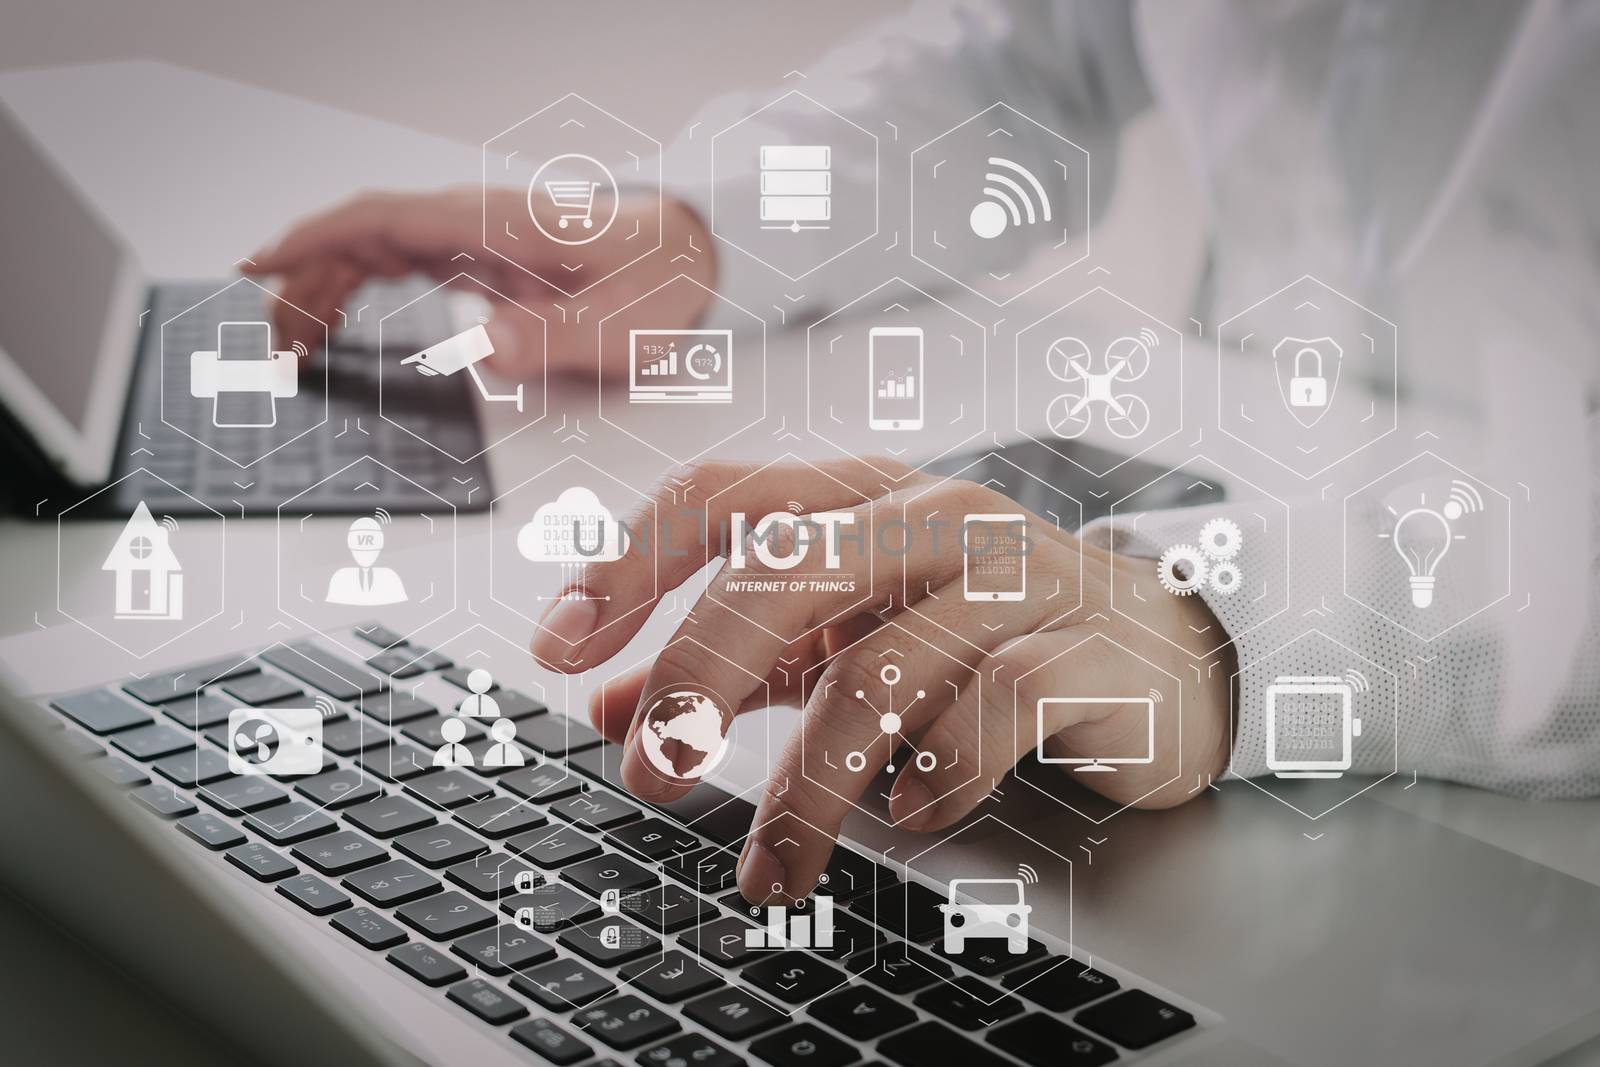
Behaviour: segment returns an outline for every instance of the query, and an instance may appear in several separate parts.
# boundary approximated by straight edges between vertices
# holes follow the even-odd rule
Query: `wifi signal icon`
[[[1051,221],[1051,202],[1043,185],[1031,171],[1016,162],[1000,157],[989,157],[982,200],[971,209],[969,224],[973,233],[984,240],[1000,236],[1008,228]]]
[[[292,343],[291,347],[297,358],[307,358],[309,355],[309,351],[306,345],[301,341],[297,340]]]
[[[1485,506],[1481,492],[1472,484],[1456,478],[1451,482],[1447,501],[1442,510],[1444,517],[1452,522],[1464,515],[1482,512]]]
[[[1036,871],[1030,864],[1024,863],[1020,863],[1017,868],[1018,880],[1025,885],[1035,885],[1039,883],[1040,879]]]
[[[804,511],[803,505],[799,501],[789,500],[785,506],[787,511],[792,514],[798,516]]]
[[[384,507],[378,507],[374,509],[374,518],[380,525],[385,526],[390,525],[392,521],[390,513]]]

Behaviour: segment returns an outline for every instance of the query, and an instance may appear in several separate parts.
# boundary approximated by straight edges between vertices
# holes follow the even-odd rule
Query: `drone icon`
[[[1069,386],[1078,386],[1051,399],[1046,410],[1046,422],[1052,434],[1068,441],[1083,436],[1092,427],[1097,409],[1101,414],[1107,430],[1117,438],[1126,440],[1140,436],[1148,428],[1150,416],[1148,404],[1136,393],[1115,391],[1118,385],[1135,383],[1146,375],[1150,364],[1150,350],[1160,343],[1155,331],[1143,327],[1137,336],[1121,336],[1110,342],[1104,350],[1101,370],[1094,370],[1095,354],[1083,340],[1072,336],[1059,337],[1046,350],[1046,367],[1052,377]]]

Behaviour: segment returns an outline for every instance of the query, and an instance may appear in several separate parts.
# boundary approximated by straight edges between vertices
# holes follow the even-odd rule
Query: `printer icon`
[[[298,341],[287,351],[272,351],[270,325],[265,322],[222,322],[218,324],[217,350],[192,352],[190,363],[190,393],[195,399],[213,399],[212,424],[219,428],[270,428],[277,423],[276,399],[295,397],[298,389],[298,360],[308,354],[306,347]],[[270,415],[265,421],[220,421],[217,398],[225,393],[249,393],[267,396]]]

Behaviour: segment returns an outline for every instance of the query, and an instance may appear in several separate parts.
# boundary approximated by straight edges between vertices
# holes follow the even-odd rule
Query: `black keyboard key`
[[[244,704],[258,706],[291,698],[304,696],[303,690],[280,675],[257,672],[224,683],[222,689],[227,695]],[[311,705],[308,699],[305,704]]]
[[[518,723],[517,740],[549,757],[560,757],[600,745],[602,739],[590,728],[567,716],[551,714],[526,719]]]
[[[365,661],[367,665],[380,674],[393,679],[404,679],[425,673],[425,667],[417,662],[417,656],[406,649],[395,649],[376,654]]]
[[[123,691],[147,704],[166,704],[183,698],[192,697],[206,685],[241,677],[258,671],[259,667],[251,661],[240,662],[236,659],[224,659],[201,664],[125,683],[122,687]]]
[[[634,1048],[678,1031],[681,1025],[664,1011],[631,994],[623,994],[582,1009],[573,1018],[574,1024],[613,1048],[623,1050]]]
[[[675,883],[663,883],[654,887],[623,896],[621,902],[622,909],[630,918],[655,932],[670,934],[708,921],[718,914],[716,907]]]
[[[1005,975],[1001,980],[1002,985],[1051,1012],[1065,1012],[1120,989],[1118,980],[1067,957],[1051,957]]]
[[[556,954],[552,946],[536,934],[509,924],[500,924],[492,929],[484,930],[459,940],[452,946],[452,951],[491,974],[500,975],[522,970],[553,959]]]
[[[1048,1015],[1035,1012],[998,1027],[987,1036],[988,1041],[1032,1067],[1095,1067],[1115,1061],[1119,1057],[1115,1049]]]
[[[1006,1060],[940,1022],[925,1021],[883,1039],[877,1046],[877,1053],[900,1067],[925,1067],[929,1064],[945,1062],[958,1063],[965,1067],[1009,1067]]]
[[[98,735],[104,735],[152,722],[150,714],[117,693],[101,689],[52,700],[52,706],[89,731]]]
[[[553,1064],[562,1067],[587,1059],[593,1054],[591,1046],[556,1024],[544,1019],[533,1019],[513,1027],[510,1032],[513,1039],[531,1049]]]
[[[661,943],[657,937],[637,925],[622,919],[604,917],[579,926],[572,927],[561,933],[558,940],[564,946],[600,966],[613,967],[660,951]]]
[[[935,945],[933,952],[984,977],[993,977],[1048,955],[1048,950],[1040,943],[1030,938],[1025,944],[1025,952],[1013,955],[1009,950],[1007,938],[985,938],[965,941],[959,953],[945,953],[943,943]]]
[[[459,892],[451,891],[407,904],[397,909],[395,914],[401,921],[434,940],[451,940],[480,930],[495,923],[493,912]]]
[[[290,853],[320,873],[327,875],[340,875],[379,863],[388,858],[387,850],[354,832],[346,830],[294,846]]]
[[[845,1067],[858,1061],[861,1057],[856,1048],[809,1022],[801,1022],[757,1039],[750,1045],[750,1052],[774,1067]]]
[[[466,1008],[482,1020],[496,1026],[522,1018],[528,1014],[526,1007],[506,994],[497,987],[481,979],[469,979],[450,988],[447,995],[450,1000]]]
[[[1020,1000],[974,977],[962,976],[947,982],[940,982],[919,994],[915,1000],[915,1004],[937,1018],[947,1021],[959,1029],[967,1032],[987,1027],[1021,1013],[1024,1008]]]
[[[736,967],[750,960],[762,950],[749,948],[745,932],[755,927],[740,917],[727,916],[686,931],[679,935],[679,942],[691,951],[712,962],[727,967]]]
[[[785,951],[766,955],[744,967],[740,973],[747,982],[786,1003],[799,1004],[813,1000],[846,983],[848,975],[808,953],[799,951]]]
[[[511,897],[502,903],[502,910],[513,916],[518,925],[543,933],[552,933],[587,922],[600,914],[599,904],[571,887],[560,883],[549,883]]]
[[[386,958],[406,973],[430,986],[438,986],[463,979],[466,975],[465,969],[448,956],[431,946],[417,942],[412,942],[391,951]]]
[[[375,782],[351,768],[337,768],[330,771],[301,779],[294,785],[294,789],[321,807],[333,809],[345,808],[351,805],[364,803],[381,795],[381,791]]]
[[[228,850],[225,854],[227,860],[235,866],[247,872],[259,881],[266,882],[276,881],[297,873],[295,865],[273,849],[258,843],[247,843]]]
[[[329,833],[336,829],[336,824],[332,818],[302,801],[296,801],[257,812],[244,819],[246,827],[274,844],[287,845]]]
[[[152,764],[152,769],[178,786],[189,789],[216,782],[229,777],[231,773],[227,757],[222,753],[209,748],[199,748],[159,760]]]
[[[719,1037],[724,1037],[731,1041],[742,1041],[772,1028],[785,1021],[789,1017],[753,993],[735,986],[729,986],[683,1005],[683,1013]]]
[[[316,875],[302,874],[281,882],[276,887],[276,892],[288,898],[312,914],[320,916],[334,913],[350,906],[350,897]]]
[[[841,902],[875,891],[898,880],[889,868],[843,846],[839,846],[834,849],[824,873],[826,890]]]
[[[949,964],[931,954],[901,942],[892,942],[852,957],[847,962],[847,968],[862,978],[893,996],[904,996],[927,987],[942,978],[950,978],[954,973]]]
[[[387,782],[401,782],[433,771],[430,754],[411,745],[392,741],[384,745],[364,751],[357,760],[358,765],[365,771]]]
[[[601,851],[599,844],[567,826],[536,829],[514,837],[506,843],[507,847],[542,869],[553,869],[598,855]]]
[[[528,802],[509,797],[497,796],[453,809],[454,818],[486,837],[497,840],[538,828],[547,824],[547,817]]]
[[[671,857],[663,866],[666,873],[704,893],[717,894],[729,889],[735,883],[737,870],[737,854],[720,847],[708,846],[703,849]]]
[[[915,1012],[903,1004],[868,986],[854,985],[829,994],[810,1006],[810,1014],[853,1040],[869,1041],[913,1023],[917,1017]]]
[[[698,1067],[744,1067],[745,1060],[706,1037],[692,1033],[685,1033],[639,1053],[635,1061],[642,1067],[673,1067],[684,1064],[694,1064]]]
[[[582,779],[555,765],[546,764],[537,767],[529,766],[506,773],[497,779],[500,784],[516,795],[540,804],[547,804],[577,793],[584,784]]]
[[[261,658],[276,668],[340,701],[354,701],[363,696],[380,692],[387,685],[383,679],[369,669],[327,652],[310,641],[301,641],[285,646],[274,646],[261,654]]]
[[[120,758],[112,757],[96,761],[90,765],[104,777],[115,785],[125,787],[149,784],[150,779],[143,769],[136,765]]]
[[[411,901],[415,901],[438,892],[442,888],[439,880],[404,860],[390,860],[347,875],[342,882],[344,886],[376,905],[383,907],[393,907]]]
[[[728,980],[679,950],[671,950],[656,958],[635,963],[621,969],[620,976],[623,980],[643,990],[655,999],[664,1003],[675,1003],[727,984]]]
[[[180,831],[205,847],[214,851],[231,848],[244,843],[246,839],[245,835],[230,823],[209,813],[201,812],[180,820],[176,824]]]
[[[55,736],[56,742],[78,758],[85,759],[104,756],[106,752],[102,744],[92,737],[62,728]]]
[[[404,636],[388,628],[376,623],[368,623],[355,626],[353,630],[357,636],[381,649],[391,648],[404,642]]]
[[[437,714],[438,710],[434,705],[402,691],[390,689],[378,694],[363,698],[362,709],[365,714],[384,725],[394,727],[427,716]]]
[[[226,814],[236,816],[257,811],[287,802],[290,796],[266,777],[244,775],[215,782],[200,789],[199,797]]]
[[[165,724],[154,723],[121,732],[111,736],[111,745],[133,758],[142,761],[149,761],[186,751],[193,747],[192,735],[183,733]]]
[[[156,783],[135,788],[129,795],[144,808],[164,818],[175,818],[190,814],[199,809],[188,799],[167,786]]]
[[[236,702],[224,699],[220,695],[207,693],[176,701],[162,707],[162,712],[181,726],[191,731],[207,729],[227,722],[230,714],[237,706]]]
[[[1073,1019],[1078,1025],[1127,1048],[1142,1049],[1195,1026],[1193,1014],[1168,1004],[1144,990],[1128,989],[1106,1000],[1079,1011]]]
[[[388,837],[431,826],[437,820],[434,813],[416,802],[401,796],[385,795],[377,799],[349,808],[345,815],[350,823],[376,837]]]
[[[533,872],[533,868],[519,859],[496,853],[485,853],[451,866],[444,872],[447,879],[484,900],[497,900],[513,893],[516,875],[527,871],[542,883],[544,877]]]
[[[560,1012],[587,1005],[613,993],[617,988],[614,982],[581,963],[559,958],[524,971],[510,981],[513,990],[534,1000],[547,1010]]]
[[[686,828],[719,844],[730,847],[735,854],[740,850],[734,846],[746,837],[755,816],[755,806],[748,801],[734,797],[719,788],[702,782],[680,799],[660,807]]]
[[[463,828],[450,824],[443,825],[413,831],[395,839],[392,846],[399,852],[430,868],[442,868],[487,853],[489,845]]]
[[[704,844],[697,836],[661,818],[651,817],[615,826],[605,834],[610,841],[633,854],[652,862],[659,862],[677,854],[694,851]]]
[[[532,697],[516,691],[497,688],[494,693],[500,716],[520,722],[533,717],[546,714],[549,710],[547,705]]]
[[[365,752],[386,748],[393,740],[390,733],[372,722],[360,718],[346,718],[340,721],[324,724],[322,742],[325,748],[341,756],[351,757]]]
[[[493,787],[457,770],[442,770],[406,780],[401,786],[407,793],[441,809],[450,809],[493,796]]]
[[[363,906],[358,906],[336,916],[331,922],[333,926],[367,948],[375,950],[393,947],[406,941],[407,936],[403,929],[389,920],[381,914]]]
[[[604,831],[639,818],[641,814],[640,808],[606,791],[595,790],[581,793],[549,805],[550,813],[575,824],[581,828],[594,832]]]
[[[608,853],[590,859],[566,865],[561,871],[561,878],[593,896],[599,897],[606,890],[615,889],[624,895],[653,886],[658,880],[655,873],[620,855]]]
[[[926,942],[942,937],[944,929],[944,916],[939,906],[947,902],[945,897],[918,883],[897,883],[851,901],[848,905],[852,911],[887,930],[913,941]]]

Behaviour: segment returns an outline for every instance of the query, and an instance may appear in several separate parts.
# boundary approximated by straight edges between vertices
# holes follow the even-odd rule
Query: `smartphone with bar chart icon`
[[[925,386],[923,371],[924,334],[921,327],[873,327],[869,332],[869,428],[875,430],[920,430],[923,426],[923,398]]]
[[[805,913],[803,907],[770,906],[766,908],[767,918],[764,924],[748,928],[745,932],[745,947],[752,950],[815,949],[829,949],[833,947],[835,934],[834,901],[831,895],[817,895],[813,898],[815,906],[810,914]]]

